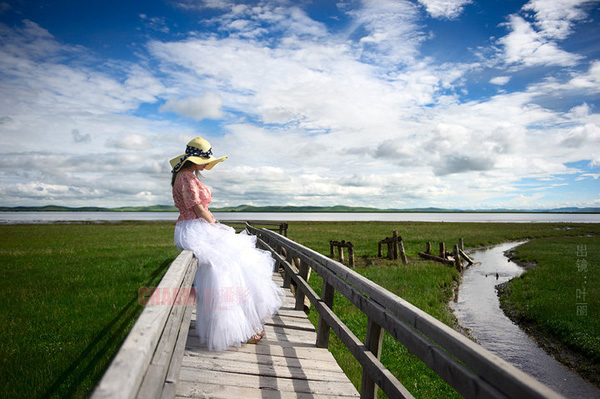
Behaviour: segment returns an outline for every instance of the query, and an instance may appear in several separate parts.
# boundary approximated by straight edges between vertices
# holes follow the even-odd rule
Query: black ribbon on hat
[[[187,146],[186,149],[185,153],[186,155],[181,158],[180,157],[180,162],[173,167],[172,173],[175,173],[189,157],[194,156],[196,156],[206,158],[210,158],[211,155],[213,155],[211,147],[208,151],[204,151],[196,147],[191,146]]]

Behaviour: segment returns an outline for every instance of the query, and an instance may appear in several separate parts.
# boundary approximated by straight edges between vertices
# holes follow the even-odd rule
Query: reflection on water
[[[464,271],[457,300],[452,306],[461,326],[470,330],[479,344],[568,398],[600,398],[600,390],[563,366],[538,347],[536,343],[505,315],[499,306],[499,301],[495,286],[505,282],[523,273],[523,268],[510,261],[504,256],[504,252],[523,243],[523,242],[498,245],[489,249],[474,251],[470,255],[476,263]]]

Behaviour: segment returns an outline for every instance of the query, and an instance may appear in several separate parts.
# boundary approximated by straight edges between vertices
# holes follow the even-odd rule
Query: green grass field
[[[0,295],[0,398],[32,397],[83,398],[88,396],[142,309],[137,300],[139,287],[155,286],[178,252],[172,243],[173,223],[116,223],[112,224],[0,225],[0,277],[4,283]],[[582,276],[573,272],[575,258],[570,251],[588,235],[587,248],[589,262],[596,265],[587,272],[588,285],[597,280],[600,224],[572,225],[535,224],[328,222],[290,222],[289,237],[324,254],[329,255],[329,240],[353,241],[356,253],[357,271],[451,326],[457,322],[447,306],[459,277],[454,268],[420,260],[416,253],[425,249],[425,242],[454,244],[463,236],[466,247],[476,247],[525,238],[534,238],[533,243],[564,243],[556,247],[545,245],[549,262],[572,278]],[[416,397],[438,398],[457,397],[456,393],[403,347],[386,335],[382,360]],[[560,285],[556,290],[566,289],[564,314],[569,320],[563,323],[551,322],[575,332],[563,335],[569,340],[587,342],[593,356],[600,334],[595,321],[600,320],[600,308],[590,298],[587,319],[573,317],[575,302],[575,291]],[[376,258],[378,241],[392,234],[392,230],[399,230],[410,260],[410,265]],[[366,319],[338,293],[335,298],[334,310],[361,339],[365,337]],[[330,348],[355,385],[360,386],[361,369],[333,335]],[[520,255],[539,261],[539,270],[546,269],[542,254]],[[314,272],[310,284],[320,293],[321,284]],[[532,281],[529,285],[544,285],[543,278]],[[590,335],[583,338],[577,332],[589,329]],[[566,256],[557,256],[552,251],[564,252]],[[316,320],[316,312],[311,312],[310,319]]]
[[[600,388],[600,240],[598,236],[579,236],[577,237],[555,237],[535,240],[517,248],[515,255],[524,262],[536,262],[537,266],[510,282],[508,291],[500,297],[505,305],[514,312],[514,318],[519,319],[543,345],[564,363],[575,369]],[[576,354],[583,356],[584,360],[579,356],[574,357],[569,353],[565,353],[554,345],[555,341],[563,342]]]
[[[0,295],[0,398],[72,397],[85,398],[89,395],[143,308],[137,302],[138,288],[156,285],[178,252],[172,243],[173,226],[168,224],[132,223],[90,224],[0,226],[0,280],[4,283]]]

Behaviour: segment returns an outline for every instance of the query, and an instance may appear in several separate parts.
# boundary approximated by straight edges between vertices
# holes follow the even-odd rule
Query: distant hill
[[[103,207],[68,207],[64,206],[48,205],[49,206],[33,207],[25,207],[21,206],[17,207],[0,207],[0,211],[51,211],[74,212],[92,212],[96,211],[111,212],[177,212],[178,210],[175,206],[163,205],[132,207],[105,208]]]
[[[401,212],[406,213],[438,213],[442,212],[447,213],[600,213],[600,208],[580,208],[570,207],[551,209],[517,210],[513,209],[475,210],[448,209],[430,207],[424,208],[390,209],[384,209],[369,207],[355,207],[339,205],[333,206],[262,206],[241,205],[232,207],[211,207],[211,212],[305,212],[316,213],[320,212],[335,213],[347,213],[352,212],[357,213],[397,213]],[[37,207],[0,207],[0,211],[40,211],[87,212],[101,211],[108,212],[176,212],[179,210],[175,206],[169,205],[156,205],[150,206],[128,207],[105,208],[101,207],[70,207],[51,205]]]

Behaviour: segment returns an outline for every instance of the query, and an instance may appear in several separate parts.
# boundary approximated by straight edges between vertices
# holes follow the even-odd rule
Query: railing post
[[[368,350],[372,352],[377,359],[380,359],[384,333],[383,329],[369,317],[368,320],[367,330],[365,344]],[[368,373],[363,369],[362,381],[360,395],[361,393],[361,399],[373,399],[377,397],[377,391],[378,387]]]
[[[291,273],[292,272],[287,269],[289,268],[285,268],[284,277],[283,287],[286,288],[290,288],[292,279]],[[291,251],[289,251],[285,250],[285,258],[287,262],[291,265],[293,262],[292,254]]]
[[[330,327],[326,321],[319,314],[318,322],[317,335],[316,346],[320,348],[328,348],[328,345],[330,333]],[[327,306],[331,309],[333,306],[334,296],[335,290],[333,286],[329,284],[325,278],[323,278],[323,285],[321,299],[324,303]]]
[[[305,295],[297,285],[296,288],[296,297],[295,310],[303,310],[304,308]],[[298,268],[299,272],[298,273],[301,278],[306,281],[308,276],[309,267],[307,263],[303,260],[299,260]]]
[[[393,259],[398,259],[399,246],[398,245],[398,232],[399,231],[395,230],[393,232]]]

